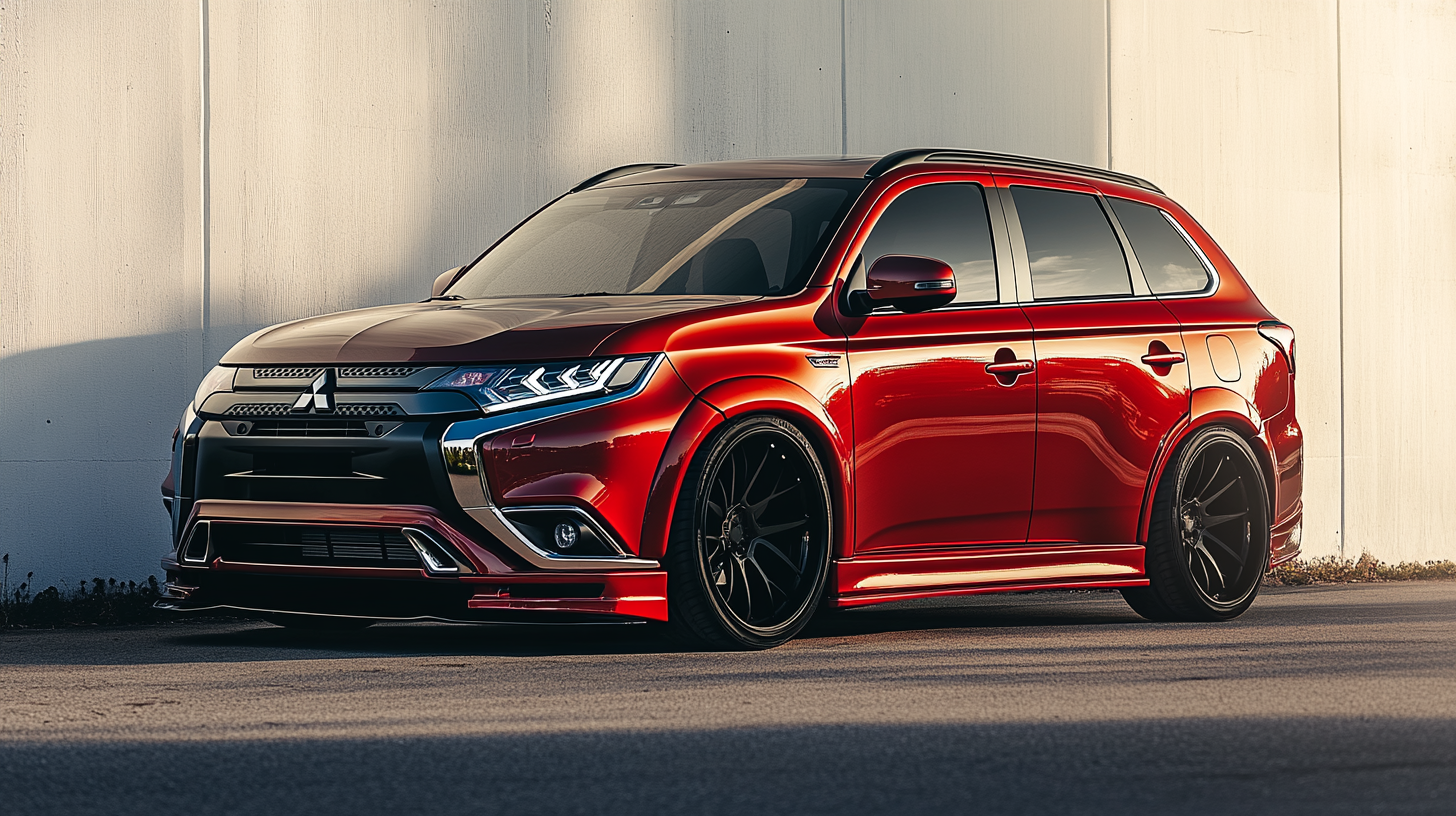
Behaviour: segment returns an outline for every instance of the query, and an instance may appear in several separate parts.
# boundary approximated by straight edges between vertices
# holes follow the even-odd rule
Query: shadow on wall
[[[168,547],[167,517],[160,501],[159,486],[169,468],[171,435],[200,378],[203,367],[195,362],[201,333],[184,331],[100,340],[29,351],[0,359],[0,542],[0,552],[11,553],[12,578],[33,570],[37,586],[101,577],[136,580],[160,573],[158,560]]]

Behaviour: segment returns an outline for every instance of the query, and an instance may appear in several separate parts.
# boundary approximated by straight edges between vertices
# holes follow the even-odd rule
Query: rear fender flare
[[[1190,436],[1207,427],[1227,427],[1246,439],[1253,451],[1268,485],[1276,484],[1269,442],[1263,430],[1263,424],[1255,408],[1242,395],[1223,387],[1204,387],[1191,392],[1190,411],[1169,434],[1160,448],[1145,490],[1138,531],[1138,540],[1146,545],[1150,528],[1153,499],[1158,485],[1176,453]],[[1273,522],[1274,498],[1271,490],[1266,499],[1269,504],[1269,519]]]

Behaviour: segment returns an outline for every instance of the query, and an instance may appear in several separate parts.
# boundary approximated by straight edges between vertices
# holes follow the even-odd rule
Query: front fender
[[[847,554],[851,530],[847,511],[852,504],[848,493],[851,453],[846,437],[825,407],[807,391],[793,382],[773,377],[743,377],[717,383],[703,390],[682,417],[674,429],[654,477],[648,511],[643,521],[642,557],[661,559],[666,552],[673,509],[684,486],[683,480],[689,465],[702,446],[722,424],[744,416],[766,414],[781,416],[793,422],[817,450],[829,481],[836,525],[836,555]]]

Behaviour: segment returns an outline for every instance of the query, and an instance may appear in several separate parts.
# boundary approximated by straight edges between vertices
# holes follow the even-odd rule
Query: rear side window
[[[1159,295],[1195,293],[1204,290],[1210,282],[1210,275],[1194,250],[1174,226],[1169,215],[1155,207],[1123,199],[1111,198],[1110,204],[1132,247],[1152,292]]]
[[[1014,185],[1012,193],[1025,242],[1031,268],[1033,295],[1035,300],[1130,295],[1132,290],[1128,267],[1119,241],[1094,195]]]
[[[996,302],[998,298],[994,253],[985,197],[982,188],[975,184],[935,184],[914,188],[897,197],[883,212],[865,242],[861,255],[866,270],[883,255],[913,255],[938,259],[954,270],[957,290],[956,303]]]

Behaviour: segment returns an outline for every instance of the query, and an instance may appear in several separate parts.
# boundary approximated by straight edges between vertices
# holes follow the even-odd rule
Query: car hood
[[[515,298],[463,301],[433,301],[377,307],[307,318],[263,329],[240,341],[221,362],[239,365],[418,362],[448,363],[559,359],[590,356],[605,338],[628,325],[654,318],[755,299],[747,296],[657,296]]]

